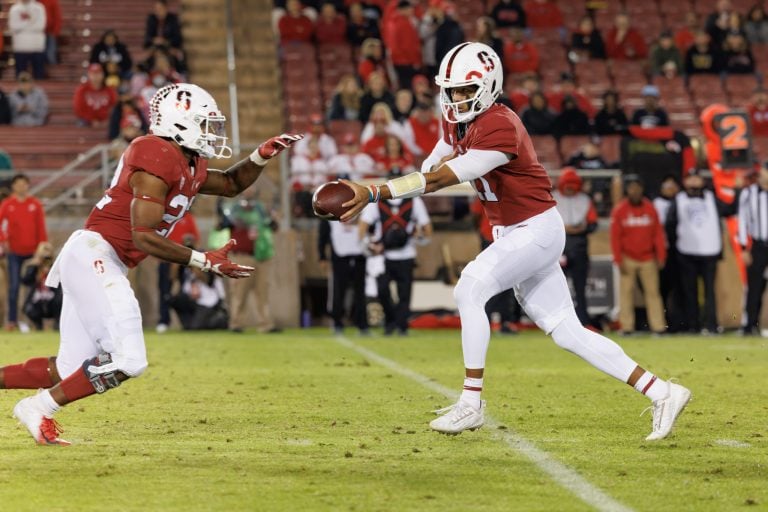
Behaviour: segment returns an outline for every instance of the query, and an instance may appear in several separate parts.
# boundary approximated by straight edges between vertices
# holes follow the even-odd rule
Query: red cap
[[[421,74],[417,74],[413,76],[412,81],[412,86],[414,86],[418,83],[430,84],[429,83],[429,81],[426,76],[425,76]]]
[[[570,185],[573,189],[580,190],[582,186],[582,179],[578,174],[575,168],[569,166],[563,168],[561,173],[557,181],[557,188],[562,194],[565,188],[565,187]]]
[[[87,70],[89,73],[98,71],[103,72],[103,68],[100,64],[96,63],[92,63],[88,66]]]
[[[323,114],[316,113],[312,113],[314,114],[311,114],[309,119],[311,124],[322,124],[324,123],[324,119],[322,115]]]

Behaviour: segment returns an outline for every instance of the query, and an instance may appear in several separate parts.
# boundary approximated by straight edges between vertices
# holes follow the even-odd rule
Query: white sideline
[[[502,430],[496,428],[501,424],[486,414],[485,423],[490,429],[492,436],[503,441],[510,447],[526,457],[539,469],[546,474],[561,487],[569,491],[585,503],[602,512],[634,512],[631,508],[617,501],[573,470],[538,448],[531,442],[509,428]],[[453,401],[458,400],[459,394],[429,378],[355,343],[345,336],[335,336],[336,342],[395,372],[416,382],[427,388],[448,398]]]

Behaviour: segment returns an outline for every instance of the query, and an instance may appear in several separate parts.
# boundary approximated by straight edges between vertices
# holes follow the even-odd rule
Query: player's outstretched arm
[[[205,183],[200,188],[200,193],[204,194],[231,197],[235,196],[247,188],[256,181],[269,160],[273,158],[299,140],[304,136],[300,134],[285,133],[271,138],[264,142],[248,157],[238,162],[225,171],[210,169]]]
[[[352,188],[355,193],[355,197],[341,206],[350,208],[339,220],[344,221],[350,220],[360,213],[365,206],[371,202],[376,202],[382,199],[390,199],[414,197],[429,193],[460,183],[459,179],[446,162],[456,156],[454,152],[442,159],[433,167],[434,171],[428,173],[414,172],[401,177],[389,180],[386,184],[365,186],[345,180],[341,180]]]
[[[167,184],[159,178],[146,172],[134,172],[130,182],[134,196],[131,205],[132,238],[135,245],[139,250],[163,260],[190,266],[229,277],[235,278],[248,277],[253,268],[236,264],[227,259],[227,254],[236,243],[232,239],[223,247],[215,251],[199,252],[176,243],[158,234],[156,230],[162,221],[166,210],[165,199],[168,189]]]

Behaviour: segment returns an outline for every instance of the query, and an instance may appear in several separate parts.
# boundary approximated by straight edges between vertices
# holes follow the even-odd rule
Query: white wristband
[[[204,253],[192,249],[189,261],[187,265],[191,267],[199,268],[205,270],[206,266],[207,259]]]
[[[402,198],[412,198],[423,194],[426,187],[426,179],[423,173],[419,172],[415,172],[387,181],[386,184],[390,191],[391,196],[393,199]]]
[[[259,153],[259,148],[257,148],[250,154],[249,159],[254,163],[262,167],[266,165],[269,159],[266,159],[262,157]]]

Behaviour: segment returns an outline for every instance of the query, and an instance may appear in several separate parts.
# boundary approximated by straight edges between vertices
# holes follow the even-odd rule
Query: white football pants
[[[126,276],[127,268],[118,257],[113,247],[96,232],[79,229],[72,234],[61,250],[46,281],[49,286],[61,285],[63,290],[63,301],[60,324],[60,344],[56,368],[63,379],[83,366],[84,361],[103,353],[111,354],[113,363],[122,372],[133,377],[140,375],[147,367],[146,351],[143,336],[141,314],[137,300]]]
[[[465,267],[454,291],[462,326],[462,343],[465,368],[484,368],[490,337],[490,324],[485,312],[485,305],[489,299],[502,291],[512,288],[524,311],[545,333],[550,334],[558,345],[574,353],[602,371],[626,383],[637,364],[613,341],[583,327],[578,320],[564,274],[559,264],[565,241],[565,232],[562,218],[554,207],[515,225],[494,227],[494,242]]]

